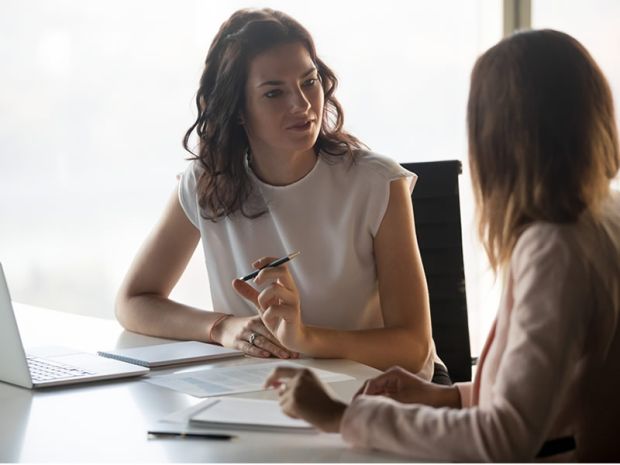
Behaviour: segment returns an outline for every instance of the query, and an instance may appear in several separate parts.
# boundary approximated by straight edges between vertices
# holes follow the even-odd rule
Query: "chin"
[[[303,140],[299,140],[293,141],[288,145],[291,150],[297,152],[301,152],[306,151],[312,149],[315,145],[318,137],[308,137]]]

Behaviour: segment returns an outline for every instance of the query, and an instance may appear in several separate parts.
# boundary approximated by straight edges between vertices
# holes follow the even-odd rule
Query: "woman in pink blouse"
[[[620,165],[617,133],[610,87],[598,66],[580,43],[566,34],[550,30],[519,33],[501,41],[479,58],[472,72],[468,112],[469,159],[477,205],[480,235],[493,268],[503,278],[503,293],[498,313],[482,352],[473,383],[444,386],[433,385],[398,367],[366,382],[349,406],[334,398],[310,371],[279,368],[266,382],[279,388],[280,402],[285,413],[308,420],[324,431],[340,432],[346,441],[356,446],[391,451],[413,459],[473,461],[524,461],[538,459],[596,461],[618,461],[620,454],[620,195],[610,189],[610,181],[617,175]]]

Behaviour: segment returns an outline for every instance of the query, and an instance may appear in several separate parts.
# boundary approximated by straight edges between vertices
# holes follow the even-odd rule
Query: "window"
[[[237,8],[256,5],[248,1],[131,1],[25,0],[2,3],[0,54],[4,66],[0,78],[0,141],[2,148],[0,163],[0,255],[15,301],[109,318],[113,317],[113,297],[134,255],[158,218],[176,185],[175,175],[187,165],[180,140],[194,118],[193,100],[206,51],[220,24]],[[345,109],[346,127],[376,151],[403,162],[459,158],[466,165],[465,109],[471,68],[477,56],[501,38],[501,3],[492,0],[452,1],[415,1],[385,0],[381,2],[278,0],[268,6],[288,12],[306,26],[315,38],[319,53],[341,78],[338,96]],[[477,354],[489,324],[480,315],[495,313],[495,305],[483,312],[482,302],[490,300],[484,275],[486,263],[472,231],[473,210],[467,170],[462,178],[464,243],[473,353]],[[203,308],[210,308],[210,295],[200,247],[172,297]]]

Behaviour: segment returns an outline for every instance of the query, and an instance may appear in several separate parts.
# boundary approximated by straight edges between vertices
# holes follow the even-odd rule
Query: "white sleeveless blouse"
[[[353,162],[350,156],[337,157],[320,154],[314,167],[305,177],[288,186],[273,186],[260,181],[246,163],[246,168],[257,192],[268,211],[258,218],[248,219],[238,212],[215,222],[202,218],[195,189],[201,165],[193,161],[183,174],[179,186],[180,203],[188,218],[200,231],[208,273],[214,311],[249,317],[258,313],[253,305],[237,295],[230,281],[253,271],[251,263],[263,256],[280,257],[299,250],[302,254],[287,264],[297,285],[301,300],[302,321],[306,324],[344,330],[357,330],[383,327],[373,246],[373,241],[388,207],[390,182],[403,177],[409,178],[412,191],[417,177],[392,160],[366,151],[357,151]]]

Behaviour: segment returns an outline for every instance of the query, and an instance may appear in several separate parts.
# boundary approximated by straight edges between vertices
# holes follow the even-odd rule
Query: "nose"
[[[292,114],[303,113],[307,112],[311,107],[310,101],[305,94],[302,89],[298,88],[293,92],[291,93],[290,100],[290,109]]]

